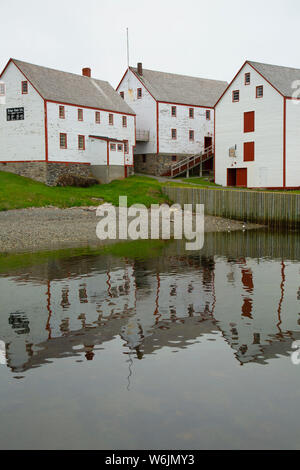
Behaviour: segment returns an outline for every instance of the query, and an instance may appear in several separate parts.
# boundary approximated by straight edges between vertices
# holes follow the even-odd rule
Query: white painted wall
[[[189,118],[189,110],[191,106],[171,104],[159,103],[159,152],[162,153],[178,155],[179,154],[194,154],[204,150],[204,136],[213,137],[214,129],[214,110],[209,108],[193,107],[194,111],[194,118]],[[172,140],[171,135],[171,128],[177,129],[177,140]],[[189,141],[189,130],[194,130],[194,141]],[[172,106],[176,106],[176,117],[172,117],[171,112]],[[210,110],[210,120],[206,120],[206,110]]]
[[[286,100],[286,185],[289,187],[300,187],[300,100]]]
[[[136,126],[137,130],[145,130],[150,132],[150,137],[149,142],[145,143],[137,142],[135,154],[150,154],[157,153],[157,133],[156,112],[157,114],[156,105],[156,101],[150,94],[130,69],[128,70],[121,83],[118,89],[118,92],[124,92],[124,99],[126,102],[133,110],[136,114]],[[137,100],[137,89],[142,87],[142,98]]]
[[[45,138],[44,115],[44,101],[32,86],[28,82],[28,94],[23,95],[21,92],[21,82],[27,80],[15,65],[11,62],[0,79],[6,84],[6,100],[5,104],[0,104],[0,161],[24,161],[45,160]],[[7,108],[12,108],[14,107],[24,107],[25,119],[18,121],[7,121],[6,112]]]
[[[92,138],[88,140],[88,143],[90,163],[94,165],[107,165],[107,141],[98,139],[94,139]]]
[[[109,111],[100,111],[101,121],[99,125],[95,121],[95,115],[96,109],[83,108],[83,121],[78,121],[78,110],[81,106],[71,106],[65,105],[65,119],[59,119],[59,104],[47,102],[48,126],[48,143],[49,161],[89,163],[95,156],[89,144],[89,135],[99,136],[112,138],[120,140],[128,140],[129,144],[129,152],[126,156],[126,165],[133,165],[133,147],[135,143],[135,127],[134,116],[127,114],[127,128],[122,128],[122,118],[123,114],[114,113],[114,125],[109,125]],[[60,149],[59,138],[60,133],[67,133],[67,149]],[[78,135],[84,135],[86,143],[86,150],[78,150]]]
[[[248,168],[248,187],[282,187],[283,181],[283,97],[249,65],[246,64],[215,108],[216,128],[215,143],[216,147],[215,164],[215,172],[216,183],[225,186],[227,182],[227,168]],[[255,141],[255,162],[243,162],[243,143]],[[255,133],[244,133],[244,112],[255,111]],[[264,98],[256,99],[256,86],[264,85]],[[232,102],[232,90],[240,90],[240,100],[237,104]],[[229,148],[237,144],[237,158],[229,157]],[[251,72],[251,85],[244,85],[244,76],[246,72]]]

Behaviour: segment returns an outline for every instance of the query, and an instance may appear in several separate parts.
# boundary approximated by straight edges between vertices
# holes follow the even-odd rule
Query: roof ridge
[[[143,68],[143,71],[153,72],[156,73],[170,75],[187,78],[192,78],[207,81],[213,81],[223,83],[227,83],[226,80],[221,80],[217,79],[200,77],[189,75],[175,73],[171,72],[167,72],[150,69]],[[134,70],[135,72],[137,71],[137,67],[134,67],[130,66],[129,68]]]

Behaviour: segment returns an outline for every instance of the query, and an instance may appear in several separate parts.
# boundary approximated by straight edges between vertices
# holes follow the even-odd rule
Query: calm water
[[[149,250],[149,245],[140,245],[138,250],[122,248],[122,256],[112,254],[53,256],[39,260],[6,257],[0,260],[0,337],[2,348],[0,371],[0,447],[6,449],[26,448],[169,449],[291,449],[300,448],[300,367],[291,363],[292,342],[300,339],[300,247],[298,234],[281,235],[259,232],[207,234],[205,247],[200,253],[186,253],[179,243],[159,243]]]

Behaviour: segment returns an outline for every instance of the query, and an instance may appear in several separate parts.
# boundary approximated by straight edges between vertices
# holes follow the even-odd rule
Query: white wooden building
[[[123,177],[133,172],[133,149],[135,145],[135,114],[108,82],[94,79],[89,68],[83,69],[81,76],[31,64],[11,58],[0,76],[2,85],[0,91],[4,97],[0,103],[0,170],[15,172],[54,185],[59,176],[64,173],[81,174],[92,174],[104,182]]]
[[[142,63],[138,63],[136,68],[129,66],[117,88],[118,92],[136,113],[137,139],[134,162],[136,171],[152,174],[164,174],[171,164],[189,155],[197,154],[213,144],[214,128],[214,106],[217,101],[228,85],[226,82],[186,76],[143,69]]]
[[[300,102],[299,97],[300,69],[296,69],[254,62],[246,61],[217,103],[215,109],[215,182],[224,186],[236,186],[254,188],[266,188],[275,189],[300,187]]]

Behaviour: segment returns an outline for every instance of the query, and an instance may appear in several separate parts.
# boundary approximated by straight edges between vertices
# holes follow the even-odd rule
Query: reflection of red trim
[[[281,295],[277,312],[278,312],[278,319],[279,321],[277,325],[276,325],[278,328],[281,335],[282,333],[281,328],[282,320],[281,316],[282,306],[284,298],[285,288],[285,279],[286,281],[285,272],[285,265],[284,261],[282,261],[281,266],[281,277],[282,281],[280,287],[281,291]]]
[[[47,305],[48,317],[46,327],[47,332],[48,330],[48,339],[51,339],[51,329],[50,322],[52,314],[51,305],[51,299],[50,282],[48,279],[47,284],[47,294],[46,292],[47,300]]]

